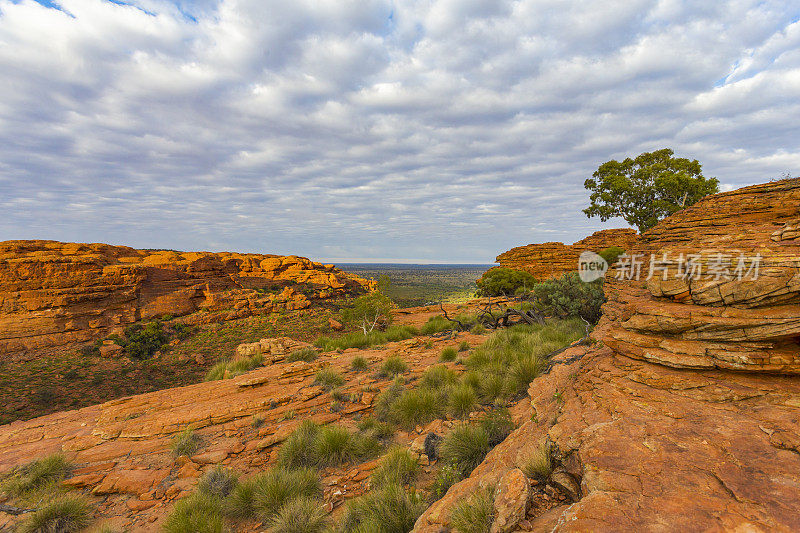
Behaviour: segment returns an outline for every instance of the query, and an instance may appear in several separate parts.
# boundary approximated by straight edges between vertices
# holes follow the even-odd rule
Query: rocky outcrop
[[[603,341],[616,351],[625,355],[679,368],[718,368],[761,372],[800,373],[800,240],[796,229],[800,208],[800,178],[749,187],[708,197],[691,207],[673,215],[642,236],[640,244],[630,251],[631,259],[622,261],[607,281],[606,292],[609,300],[604,309],[605,319],[613,323]],[[640,259],[641,271],[637,282],[633,266]]]
[[[688,531],[787,532],[800,530],[796,509],[800,498],[800,393],[798,340],[800,243],[797,230],[800,213],[800,178],[769,183],[712,196],[670,217],[645,234],[629,254],[641,254],[642,277],[629,276],[633,260],[622,260],[606,283],[607,302],[601,322],[593,333],[594,345],[574,347],[557,356],[545,373],[530,384],[530,408],[521,416],[526,422],[493,450],[469,478],[457,484],[418,519],[415,532],[434,532],[450,526],[450,513],[457,503],[479,488],[498,488],[540,443],[549,443],[555,471],[544,485],[531,479],[531,491],[549,498],[550,506],[529,505],[526,517],[514,531]],[[734,272],[740,255],[761,257],[758,276],[689,279],[676,275],[682,253],[684,265],[689,254],[703,272]],[[652,263],[655,275],[646,280]],[[560,494],[566,501],[548,496]]]
[[[310,305],[310,300],[363,292],[371,282],[301,257],[252,254],[139,250],[127,247],[98,244],[65,243],[53,241],[0,241],[0,354],[84,342],[121,330],[125,325],[166,315],[181,316],[204,310],[215,314],[210,320],[221,320],[281,309],[301,309]],[[207,315],[195,317],[196,321],[209,320]]]
[[[578,266],[578,259],[581,253],[588,250],[598,252],[613,245],[628,250],[637,242],[637,234],[634,229],[619,229],[601,230],[571,245],[566,245],[560,242],[550,242],[538,244],[530,244],[512,249],[497,256],[496,261],[502,267],[527,271],[540,280],[560,276],[564,273],[577,270]]]

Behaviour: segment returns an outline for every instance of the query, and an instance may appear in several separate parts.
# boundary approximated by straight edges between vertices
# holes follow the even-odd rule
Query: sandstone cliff
[[[800,298],[800,242],[797,231],[800,214],[800,178],[769,183],[712,196],[667,219],[642,236],[642,243],[628,252],[644,254],[642,279],[609,279],[603,319],[592,335],[597,342],[592,347],[575,347],[558,356],[548,373],[531,382],[528,421],[488,455],[470,478],[456,485],[417,520],[416,532],[432,532],[448,526],[453,507],[478,488],[501,486],[539,443],[548,442],[557,468],[544,490],[559,486],[572,496],[573,502],[542,508],[527,500],[521,520],[505,531],[798,531],[800,520],[795,510],[800,501],[800,383],[798,374]],[[707,279],[677,276],[680,253],[696,255],[705,272],[735,271],[740,254],[761,256],[759,277]],[[659,261],[655,267],[671,266],[648,280],[651,252]]]
[[[301,309],[310,305],[309,298],[323,298],[361,292],[372,283],[340,271],[332,265],[323,265],[301,257],[251,254],[137,250],[132,248],[102,244],[65,243],[53,241],[0,241],[0,354],[89,341],[116,331],[131,323],[167,315],[180,316],[203,310],[214,312],[229,311],[214,319],[240,318],[253,313],[282,309]],[[307,288],[302,293],[295,288],[298,283]]]
[[[627,228],[621,229],[601,230],[571,245],[566,245],[560,242],[550,242],[538,244],[530,244],[514,248],[497,256],[496,261],[502,267],[527,271],[540,280],[559,276],[566,272],[577,270],[579,255],[584,251],[588,250],[599,252],[608,247],[617,246],[627,250],[637,242],[637,234],[635,230]]]

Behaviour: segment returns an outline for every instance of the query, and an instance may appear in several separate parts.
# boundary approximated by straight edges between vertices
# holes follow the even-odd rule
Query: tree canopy
[[[673,157],[673,150],[667,148],[656,151],[643,153],[634,159],[626,158],[623,162],[612,160],[602,164],[584,184],[585,188],[591,191],[589,207],[582,211],[589,217],[599,216],[602,221],[619,216],[642,232],[654,226],[662,219],[698,201],[706,195],[718,192],[719,181],[715,178],[705,178],[702,174],[701,164],[696,160]]]

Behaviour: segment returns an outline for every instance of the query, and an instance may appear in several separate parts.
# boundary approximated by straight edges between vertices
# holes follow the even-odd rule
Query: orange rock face
[[[637,242],[637,234],[634,229],[621,229],[601,230],[571,245],[566,245],[560,242],[551,242],[539,244],[530,244],[512,249],[497,256],[496,261],[502,267],[527,271],[540,280],[560,276],[564,273],[577,270],[579,256],[582,252],[587,250],[599,252],[608,247],[615,246],[628,250]]]
[[[642,236],[641,243],[629,253],[641,255],[642,263],[640,281],[608,279],[606,293],[609,300],[604,309],[605,316],[614,323],[602,341],[621,354],[679,368],[718,368],[764,372],[800,373],[800,242],[796,229],[800,206],[800,178],[749,187],[708,197],[695,205],[670,217]],[[629,262],[617,269],[616,275],[630,277],[633,271]],[[695,270],[688,268],[690,256]],[[653,276],[646,280],[653,266]]]
[[[301,309],[310,306],[309,298],[328,298],[333,296],[363,292],[371,282],[340,271],[332,265],[323,265],[301,257],[228,253],[153,251],[101,244],[64,243],[52,241],[0,241],[0,354],[89,341],[120,329],[131,323],[167,315],[182,316],[199,310],[220,311],[230,309],[230,318],[240,318],[256,312],[268,312],[274,309]],[[304,294],[295,289],[295,283],[308,287]],[[275,289],[273,295],[256,289]]]

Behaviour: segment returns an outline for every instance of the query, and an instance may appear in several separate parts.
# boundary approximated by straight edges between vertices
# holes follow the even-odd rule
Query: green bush
[[[394,483],[402,485],[406,485],[412,483],[419,473],[420,469],[419,462],[416,456],[407,448],[398,446],[393,448],[381,459],[379,464],[371,476],[371,483],[373,487],[378,487],[383,486],[388,483]]]
[[[473,494],[467,499],[457,504],[452,511],[450,523],[454,530],[460,533],[489,533],[494,519],[494,491],[489,489],[484,489]]]
[[[200,479],[197,490],[212,497],[223,499],[230,495],[238,483],[238,479],[235,473],[230,470],[219,465],[212,469],[206,472]]]
[[[611,246],[600,251],[598,255],[599,255],[608,263],[609,267],[616,263],[619,257],[625,253],[625,251],[623,248],[616,246]]]
[[[426,370],[421,377],[420,382],[420,386],[436,389],[444,386],[456,384],[458,378],[456,373],[443,365],[437,365]]]
[[[285,468],[316,467],[333,466],[351,461],[360,461],[369,459],[377,455],[381,449],[380,444],[375,437],[361,433],[352,433],[340,426],[321,426],[311,421],[306,421],[289,436],[281,447],[278,453],[278,464]]]
[[[440,361],[445,362],[450,362],[454,361],[457,357],[457,350],[453,347],[447,347],[442,350],[440,357]]]
[[[350,501],[347,505],[340,527],[341,531],[349,533],[406,533],[412,530],[417,519],[426,508],[425,502],[412,490],[408,491],[398,484],[390,483],[359,498]]]
[[[534,292],[540,305],[541,311],[550,316],[561,318],[578,317],[582,318],[591,324],[596,324],[602,314],[601,307],[605,300],[602,279],[588,283],[581,281],[577,272],[568,272],[558,279],[551,279],[535,285]]]
[[[60,452],[34,461],[24,466],[14,469],[0,484],[0,491],[13,496],[24,497],[57,483],[65,478],[73,468],[72,464]]]
[[[169,341],[169,337],[164,330],[161,321],[153,321],[145,325],[139,324],[133,324],[125,329],[125,341],[123,346],[128,357],[141,360],[151,357],[154,353],[162,348]]]
[[[523,291],[532,289],[536,283],[536,279],[528,272],[501,267],[496,267],[487,271],[476,283],[478,287],[478,294],[481,296],[507,296],[512,295],[523,289]]]
[[[253,482],[253,509],[257,517],[264,522],[270,521],[280,510],[284,505],[292,500],[300,497],[314,499],[322,496],[322,488],[319,476],[315,471],[309,468],[302,468],[290,470],[278,468],[273,468],[256,477]]]
[[[201,442],[200,437],[196,434],[192,428],[188,427],[173,437],[171,446],[173,453],[177,456],[183,455],[190,456],[194,454],[199,449]]]
[[[342,311],[342,317],[345,322],[358,326],[365,335],[376,329],[382,330],[390,325],[392,318],[391,311],[392,305],[390,299],[379,291],[374,291],[360,296],[354,300],[352,306]]]
[[[464,384],[451,387],[448,392],[447,405],[448,413],[455,418],[468,418],[470,413],[475,407],[477,403],[477,398],[474,389]]]
[[[311,347],[306,347],[294,351],[289,354],[286,358],[287,362],[292,362],[301,361],[310,362],[316,360],[318,356],[318,351]]]
[[[328,526],[329,518],[321,501],[317,499],[299,497],[285,503],[270,521],[270,533],[323,533]]]
[[[368,370],[369,366],[369,363],[365,357],[361,356],[355,356],[351,362],[351,369],[356,372],[362,372]]]
[[[481,462],[490,449],[488,437],[482,426],[462,425],[451,430],[444,438],[440,447],[440,454],[444,462],[453,466],[462,476],[467,477]]]
[[[164,525],[164,533],[221,533],[225,531],[223,511],[221,501],[203,493],[195,493],[178,501],[173,511],[167,518]]]
[[[442,463],[438,469],[435,476],[434,481],[430,489],[431,499],[434,501],[438,500],[445,496],[450,487],[465,478],[460,471],[450,464]]]
[[[409,368],[407,364],[398,356],[389,356],[383,363],[380,368],[378,375],[381,377],[393,377],[408,372]]]
[[[315,376],[314,384],[320,386],[325,390],[331,390],[344,384],[345,383],[345,379],[340,373],[333,369],[327,367],[319,370]]]

